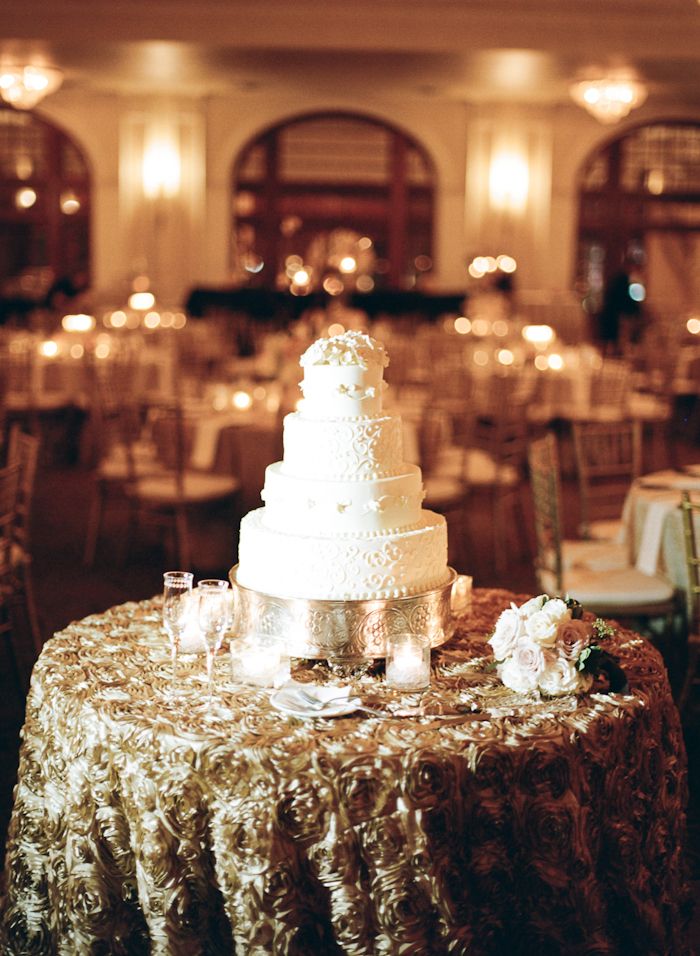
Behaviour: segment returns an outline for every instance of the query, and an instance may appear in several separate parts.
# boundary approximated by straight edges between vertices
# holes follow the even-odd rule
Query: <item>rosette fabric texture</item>
[[[422,717],[385,719],[359,714],[307,721],[275,711],[268,692],[231,683],[220,656],[216,699],[210,713],[197,704],[203,696],[203,661],[194,657],[181,663],[189,696],[168,697],[169,665],[158,602],[131,603],[73,624],[47,643],[35,668],[26,709],[18,783],[8,839],[0,940],[2,954],[91,953],[158,954],[262,954],[517,953],[681,953],[684,945],[687,890],[684,856],[685,759],[679,722],[660,655],[634,633],[618,628],[610,643],[629,679],[630,693],[569,695],[542,701],[504,686],[492,667],[487,639],[504,607],[525,597],[478,589],[454,639],[433,652],[431,686],[422,698]],[[370,702],[388,694],[379,671],[363,675],[353,690]],[[296,681],[329,682],[322,665],[296,664]],[[430,718],[446,712],[465,717],[461,723]]]

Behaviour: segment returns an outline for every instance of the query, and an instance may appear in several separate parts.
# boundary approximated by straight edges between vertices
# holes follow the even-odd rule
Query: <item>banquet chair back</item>
[[[700,675],[697,670],[700,659],[700,550],[697,525],[700,521],[700,500],[694,500],[686,489],[681,494],[681,512],[688,583],[686,595],[689,621],[688,657],[684,681],[677,701],[679,709],[682,713],[687,706],[694,686],[700,684]]]
[[[31,668],[22,666],[26,659],[21,642],[16,639],[18,631],[15,613],[18,609],[27,616],[26,593],[23,588],[22,580],[17,573],[16,558],[15,529],[21,474],[21,470],[19,464],[11,464],[0,470],[0,636],[7,639],[9,655],[17,680],[17,685],[26,689]]]
[[[451,416],[443,409],[428,403],[424,408],[420,423],[419,440],[419,452],[425,493],[424,507],[445,517],[448,524],[449,559],[451,564],[459,568],[467,566],[470,554],[467,513],[469,498],[469,489],[464,477],[464,464],[465,448],[453,442]]]
[[[38,435],[40,430],[39,413],[35,380],[35,368],[36,358],[33,346],[29,342],[22,343],[22,347],[4,349],[2,356],[2,384],[4,416],[8,421],[22,421],[32,434]]]
[[[523,536],[517,532],[524,520],[522,503],[527,469],[527,450],[530,436],[527,409],[532,390],[531,381],[517,375],[492,376],[488,387],[486,404],[471,424],[467,462],[466,478],[471,489],[485,491],[489,494],[492,520],[494,560],[497,571],[504,572],[511,557],[522,554]]]
[[[646,369],[641,374],[641,381],[637,382],[628,399],[629,416],[639,421],[647,437],[646,443],[647,463],[650,469],[658,468],[660,463],[666,463],[673,467],[677,467],[677,451],[674,431],[675,380],[679,364],[678,349],[673,344],[669,347],[658,348],[650,355]]]
[[[631,365],[627,361],[620,359],[605,359],[600,367],[595,370],[591,378],[591,403],[595,411],[595,418],[612,419],[624,415],[630,390],[632,375]]]
[[[93,485],[83,557],[83,563],[90,568],[93,564],[108,505],[123,505],[126,487],[145,475],[157,472],[160,467],[153,444],[144,435],[144,413],[135,390],[136,367],[129,355],[102,363],[95,363],[90,372],[92,400],[89,427],[93,442],[92,454],[94,462]]]
[[[30,547],[32,510],[34,498],[35,484],[40,452],[40,440],[37,436],[25,433],[16,423],[11,430],[8,445],[8,464],[18,464],[20,471],[20,479],[18,491],[17,516],[15,526],[15,543],[28,552]]]
[[[141,524],[150,523],[160,527],[170,534],[172,542],[172,557],[182,569],[193,567],[193,550],[190,518],[195,510],[202,511],[210,507],[229,506],[231,513],[228,519],[232,524],[236,523],[241,483],[236,477],[194,470],[189,465],[190,444],[187,424],[181,403],[176,400],[159,406],[157,428],[166,437],[167,447],[161,450],[161,458],[167,459],[167,466],[154,473],[140,476],[126,486],[126,494],[129,501],[129,519],[125,546],[127,550]]]
[[[536,550],[535,557],[535,566],[538,583],[545,592],[553,594],[562,594],[563,570],[561,544],[559,468],[556,438],[552,432],[547,433],[529,443],[528,454],[529,477],[532,496]]]
[[[628,419],[606,422],[573,422],[572,427],[577,476],[580,498],[581,520],[579,531],[582,537],[613,541],[619,534],[622,526],[621,517],[624,500],[631,484],[640,475],[642,459],[642,438],[640,422]]]
[[[37,436],[25,433],[17,423],[10,432],[8,447],[8,465],[18,467],[19,473],[13,530],[12,562],[14,588],[22,600],[34,649],[37,656],[43,645],[39,616],[34,591],[32,568],[31,524],[35,494],[36,478],[41,446],[41,441]]]
[[[18,464],[12,464],[0,469],[0,581],[4,583],[6,578],[11,574],[13,565],[12,556],[20,479],[20,468]]]

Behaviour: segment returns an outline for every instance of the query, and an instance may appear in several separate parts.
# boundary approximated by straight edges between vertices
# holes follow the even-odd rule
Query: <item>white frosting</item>
[[[286,475],[283,464],[278,462],[267,467],[262,497],[265,503],[262,520],[267,527],[287,533],[314,534],[324,537],[341,534],[364,534],[369,535],[417,527],[422,519],[421,510],[424,497],[420,469],[416,466],[406,465],[406,474],[366,481],[311,479]]]
[[[304,378],[300,386],[304,397],[301,410],[305,416],[318,419],[335,418],[352,418],[377,416],[381,414],[383,385],[382,368],[376,365],[366,368],[355,366],[310,365],[304,370]]]
[[[444,584],[448,578],[447,561],[447,532],[445,517],[423,510],[420,525],[415,529],[365,538],[357,536],[320,537],[312,535],[288,534],[266,527],[263,517],[265,509],[257,509],[243,517],[240,528],[238,583],[244,587],[274,596],[326,600],[355,600],[397,597],[418,593]]]
[[[239,585],[273,596],[325,600],[354,600],[399,597],[439,587],[448,580],[446,519],[422,508],[424,494],[420,469],[403,461],[401,420],[396,416],[382,415],[383,368],[389,363],[382,345],[363,333],[352,332],[315,342],[302,356],[304,399],[300,411],[285,416],[283,461],[268,466],[262,496],[265,507],[247,514],[240,525],[238,581]]]
[[[315,418],[350,418],[380,415],[382,408],[383,370],[388,364],[388,358],[382,344],[362,332],[349,331],[327,339],[322,338],[313,343],[301,357],[300,364],[305,371],[301,387],[304,398],[302,407],[305,415]]]
[[[291,413],[285,416],[283,428],[284,472],[290,475],[328,479],[350,478],[365,480],[396,475],[406,471],[403,459],[402,430],[400,418],[392,416],[352,421],[332,419],[326,420],[308,418],[305,411]]]

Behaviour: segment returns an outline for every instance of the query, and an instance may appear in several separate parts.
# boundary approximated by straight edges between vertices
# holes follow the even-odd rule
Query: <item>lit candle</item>
[[[407,633],[389,635],[386,659],[386,682],[389,686],[403,690],[419,690],[428,686],[430,681],[430,642],[426,636]]]
[[[249,392],[242,390],[238,390],[233,393],[231,400],[233,407],[240,411],[244,411],[250,409],[253,404],[253,398]]]
[[[290,661],[288,652],[284,641],[269,635],[253,634],[240,641],[232,641],[230,646],[232,673],[232,680],[263,687],[276,687],[290,679]]]

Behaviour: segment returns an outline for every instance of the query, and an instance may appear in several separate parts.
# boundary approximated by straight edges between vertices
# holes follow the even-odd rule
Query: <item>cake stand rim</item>
[[[448,580],[441,584],[423,591],[418,591],[411,594],[385,598],[377,597],[372,597],[352,599],[343,599],[339,598],[331,599],[294,597],[270,594],[270,593],[250,588],[240,584],[237,579],[237,571],[240,564],[236,563],[229,571],[229,577],[231,584],[249,593],[273,600],[288,602],[301,602],[308,605],[340,605],[378,603],[382,604],[404,602],[414,602],[420,598],[424,598],[432,594],[444,591],[452,587],[460,575],[455,569],[448,565],[447,570],[449,575]]]

